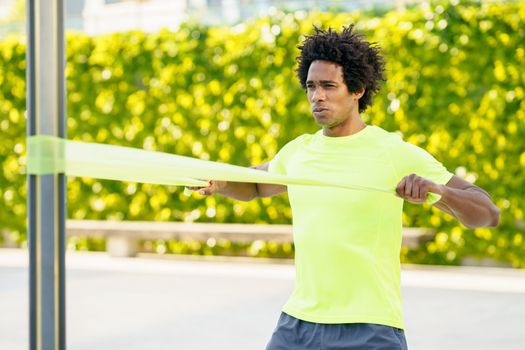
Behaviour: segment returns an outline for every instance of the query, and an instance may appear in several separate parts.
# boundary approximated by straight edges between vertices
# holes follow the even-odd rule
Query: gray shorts
[[[403,330],[385,325],[361,323],[331,324],[326,324],[314,323],[300,320],[282,312],[275,330],[270,341],[265,350],[344,350],[407,350],[407,345]]]

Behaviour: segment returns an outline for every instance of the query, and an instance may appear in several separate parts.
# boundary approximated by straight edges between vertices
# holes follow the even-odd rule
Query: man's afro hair
[[[324,30],[314,26],[315,34],[306,36],[302,44],[298,46],[301,52],[297,58],[298,64],[297,73],[302,87],[306,90],[306,83],[309,67],[314,60],[326,60],[341,65],[343,70],[343,78],[350,92],[357,92],[364,88],[365,92],[359,101],[359,112],[363,112],[372,102],[372,97],[380,88],[381,81],[385,81],[384,71],[385,61],[378,46],[365,40],[365,36],[354,31],[354,24],[342,28],[342,32],[337,32],[331,28]]]

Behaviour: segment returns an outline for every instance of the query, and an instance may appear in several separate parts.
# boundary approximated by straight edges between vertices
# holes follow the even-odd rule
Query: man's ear
[[[364,95],[365,91],[366,91],[364,87],[359,90],[353,93],[356,98],[359,99]]]

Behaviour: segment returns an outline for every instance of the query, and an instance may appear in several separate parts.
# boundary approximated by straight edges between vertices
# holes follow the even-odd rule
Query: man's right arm
[[[272,197],[287,191],[287,187],[284,185],[270,184],[248,183],[224,181],[214,181],[213,179],[208,187],[187,187],[192,190],[198,190],[200,194],[207,195],[220,194],[227,197],[242,201],[249,201],[258,197]],[[258,166],[250,167],[259,170],[268,171],[269,161]]]

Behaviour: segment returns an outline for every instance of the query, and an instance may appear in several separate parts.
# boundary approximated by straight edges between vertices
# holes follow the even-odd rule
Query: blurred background
[[[387,61],[387,81],[364,116],[366,122],[400,134],[404,139],[429,151],[453,173],[487,190],[502,213],[498,229],[468,229],[434,207],[405,204],[403,219],[405,228],[401,260],[411,264],[491,266],[500,276],[525,267],[524,214],[525,175],[525,1],[386,1],[162,0],[123,1],[115,0],[65,0],[67,105],[67,134],[70,139],[142,148],[245,166],[260,164],[271,159],[284,144],[301,134],[318,130],[309,112],[309,105],[294,73],[298,42],[316,26],[338,28],[352,23],[371,40],[381,45]],[[68,181],[68,252],[109,252],[114,256],[138,256],[146,258],[219,260],[279,263],[286,272],[294,252],[291,237],[291,212],[286,195],[244,203],[223,198],[184,194],[183,188],[70,177]],[[23,263],[10,255],[27,247],[26,223],[25,64],[25,0],[0,0],[0,243],[6,264],[21,269],[12,276],[25,287]],[[274,320],[270,314],[263,338],[270,335]],[[248,224],[241,227],[220,224]]]

